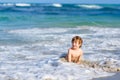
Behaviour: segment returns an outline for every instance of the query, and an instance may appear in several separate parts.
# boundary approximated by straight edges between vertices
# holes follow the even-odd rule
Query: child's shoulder
[[[82,54],[83,53],[82,49],[79,49],[80,54]]]
[[[69,48],[68,51],[71,51],[72,49],[73,48]]]
[[[79,50],[80,51],[82,51],[81,47]]]

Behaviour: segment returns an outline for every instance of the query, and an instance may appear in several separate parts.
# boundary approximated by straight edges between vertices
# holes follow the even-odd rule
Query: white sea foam
[[[36,34],[49,33],[47,34],[52,33],[58,33],[65,32],[67,30],[60,28],[54,28],[54,29],[52,28],[42,28],[44,29],[38,28],[34,28],[32,29],[25,29],[13,30],[9,31],[9,33],[13,33],[24,34]],[[54,30],[55,29],[58,29],[58,31]]]
[[[98,5],[77,5],[77,6],[89,9],[101,9],[102,7]]]
[[[53,6],[56,7],[62,7],[62,4],[54,3]]]
[[[113,50],[118,49],[120,45],[119,40],[120,40],[119,37],[119,29],[115,29],[110,32],[108,32],[112,29],[110,28],[91,28],[88,27],[84,28],[63,28],[65,29],[61,28],[57,28],[51,29],[53,28],[47,28],[41,29],[39,28],[27,29],[13,30],[9,31],[9,33],[14,34],[23,38],[26,40],[39,41],[40,39],[40,42],[42,39],[43,43],[42,45],[44,44],[44,46],[48,47],[51,46],[49,42],[49,41],[54,42],[56,42],[56,39],[57,41],[58,42],[54,44],[56,45],[53,44],[55,43],[51,43],[54,45],[59,46],[67,40],[68,41],[73,37],[71,36],[78,35],[80,34],[78,33],[82,33],[79,35],[85,39],[83,40],[88,40],[83,44],[90,50],[88,51],[92,51],[94,48],[97,50],[101,49],[104,50]],[[93,43],[92,45],[88,45],[86,44],[91,44],[89,43]],[[44,43],[48,43],[46,44],[45,45]],[[60,39],[58,40],[57,40],[58,38]],[[43,40],[47,40],[45,41],[43,41]],[[42,43],[41,41],[40,43],[40,44]],[[107,39],[110,38],[112,39]],[[96,49],[95,46],[97,47]],[[72,32],[73,31],[75,32]],[[66,33],[68,34],[65,34]],[[89,38],[91,39],[88,39]],[[37,43],[38,45],[38,42]],[[98,44],[100,45],[97,45]]]
[[[111,32],[111,28],[107,28],[89,27],[78,27],[76,28],[39,28],[25,29],[9,30],[8,33],[15,36],[20,37],[22,41],[23,39],[28,42],[27,44],[15,45],[0,45],[0,79],[2,80],[9,79],[16,80],[14,79],[23,80],[42,80],[46,79],[61,80],[68,80],[72,79],[77,80],[88,80],[93,78],[106,76],[113,75],[113,74],[105,72],[104,71],[91,68],[83,68],[76,64],[63,62],[59,60],[60,55],[65,54],[67,53],[67,49],[71,46],[71,38],[76,35],[78,35],[82,37],[84,42],[82,48],[84,52],[84,59],[92,61],[99,61],[101,65],[106,61],[106,60],[111,62],[111,66],[115,66],[119,67],[120,61],[119,62],[120,57],[119,53],[120,47],[119,40],[119,36],[120,32],[119,28],[114,28]]]
[[[86,80],[94,78],[99,76],[100,78],[100,74],[102,76],[106,76],[111,75],[105,72],[97,71],[96,71],[93,69],[80,68],[80,66],[75,64],[69,63],[64,63],[60,61],[58,57],[53,57],[52,59],[49,55],[49,58],[44,58],[42,61],[40,60],[37,61],[38,58],[36,56],[36,60],[24,61],[18,61],[12,60],[12,61],[10,60],[6,62],[7,61],[2,61],[4,62],[0,64],[2,65],[0,69],[1,74],[3,72],[8,73],[0,77],[0,79],[7,79],[5,78],[10,79],[14,79],[12,80],[16,79],[23,80],[23,79],[28,80],[32,79],[35,80],[39,80],[50,79],[57,80],[66,79],[64,80],[74,79],[78,80],[80,79],[84,79]],[[89,74],[90,75],[85,75],[85,74]]]
[[[22,7],[27,6],[27,7],[31,6],[31,4],[25,3],[17,3],[14,5]]]
[[[14,6],[14,4],[10,3],[5,3],[1,5],[4,6],[8,6],[6,7]]]

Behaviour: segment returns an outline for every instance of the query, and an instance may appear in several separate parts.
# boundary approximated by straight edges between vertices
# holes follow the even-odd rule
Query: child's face
[[[80,45],[79,41],[73,41],[72,43],[72,47],[73,49],[77,49],[81,46]]]

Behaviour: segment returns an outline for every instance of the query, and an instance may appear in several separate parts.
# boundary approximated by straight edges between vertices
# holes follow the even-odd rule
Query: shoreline
[[[114,73],[115,73],[115,74],[111,76],[107,76],[96,78],[90,79],[93,80],[120,80],[120,67],[116,68],[114,68],[110,67],[111,63],[112,62],[106,62],[102,65],[98,65],[100,64],[96,62],[85,61],[87,60],[82,60],[81,64],[79,65],[83,65],[80,67],[87,67],[96,69],[100,69],[107,72]],[[60,61],[67,62],[65,58],[63,57],[59,58],[62,60]]]
[[[114,73],[116,74],[112,76],[109,76],[97,78],[91,79],[94,80],[120,80],[120,72],[116,72],[118,73]]]
[[[112,67],[109,65],[112,65],[112,62],[108,61],[104,62],[104,64],[100,65],[99,62],[93,62],[85,60],[82,60],[80,64],[79,64],[81,67],[88,68],[100,69],[107,72],[116,72],[114,73],[120,72],[120,67]],[[60,60],[64,62],[66,62],[68,61],[64,58],[66,57],[61,56],[63,57],[60,57]]]

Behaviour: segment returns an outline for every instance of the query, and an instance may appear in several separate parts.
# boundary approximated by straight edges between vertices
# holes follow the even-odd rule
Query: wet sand
[[[120,80],[120,67],[114,67],[114,68],[110,66],[111,64],[111,62],[106,62],[102,65],[99,64],[99,62],[93,62],[85,60],[82,60],[80,64],[80,67],[88,67],[96,69],[100,69],[107,72],[111,72],[116,73],[115,75],[111,76],[103,77],[91,79],[94,80]],[[64,57],[61,57],[60,60],[64,62],[68,62],[67,61]]]
[[[97,78],[91,80],[120,80],[120,72],[116,73],[115,75],[107,77]]]
[[[113,63],[106,61],[104,64],[100,65],[99,62],[93,62],[85,60],[82,60],[80,64],[80,67],[89,68],[100,69],[107,72],[120,72],[120,67],[113,67],[109,66]],[[65,58],[63,57],[61,57],[60,60],[64,62],[67,62]]]

